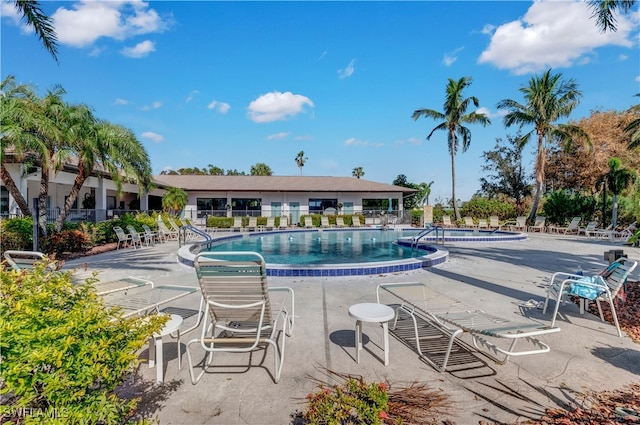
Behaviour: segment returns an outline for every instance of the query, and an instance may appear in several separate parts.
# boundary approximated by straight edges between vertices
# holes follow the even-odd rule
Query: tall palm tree
[[[300,170],[300,174],[302,175],[302,170],[305,164],[308,160],[308,158],[304,156],[304,151],[299,151],[295,159],[296,163]]]
[[[418,184],[418,188],[421,201],[422,206],[423,205],[429,205],[429,198],[431,191],[431,187],[434,183],[434,181],[429,182],[428,184],[424,182]]]
[[[622,13],[626,13],[636,4],[635,0],[588,0],[588,4],[592,11],[592,18],[595,18],[597,26],[604,32],[609,31],[617,31],[615,14],[619,8]]]
[[[49,52],[56,62],[58,62],[57,51],[57,35],[49,17],[45,14],[43,12],[38,1],[32,0],[9,0],[26,21],[29,26],[33,27],[35,33],[41,41],[47,51]]]
[[[365,173],[362,167],[355,167],[352,172],[352,176],[355,177],[359,179],[363,176],[365,175]]]
[[[485,126],[491,122],[486,115],[475,112],[466,113],[472,103],[476,108],[480,105],[478,99],[474,96],[464,98],[462,93],[464,89],[472,83],[472,77],[464,77],[456,81],[456,80],[449,78],[446,90],[446,96],[442,112],[431,109],[419,109],[414,111],[412,118],[416,120],[421,117],[430,118],[440,122],[436,127],[432,129],[427,138],[428,141],[436,130],[442,130],[447,132],[449,151],[451,155],[452,183],[452,194],[453,206],[456,220],[461,219],[456,200],[455,189],[455,156],[458,149],[458,136],[462,141],[462,152],[464,153],[469,147],[471,140],[471,131],[463,124],[470,124],[479,123]]]
[[[578,85],[571,79],[567,81],[562,81],[562,74],[553,74],[550,69],[540,76],[535,76],[530,79],[528,86],[519,89],[526,99],[524,104],[507,98],[497,103],[497,107],[508,111],[504,118],[506,128],[516,124],[521,128],[526,125],[533,125],[534,129],[518,138],[521,145],[526,144],[534,133],[537,137],[537,153],[535,165],[536,185],[536,190],[532,207],[529,217],[530,222],[535,217],[544,186],[546,156],[548,145],[552,142],[559,142],[567,151],[571,146],[574,139],[580,139],[590,147],[589,138],[585,131],[576,125],[568,124],[555,124],[560,119],[568,117],[577,105],[582,94],[578,89]]]
[[[634,171],[626,168],[621,168],[621,162],[619,158],[614,157],[609,160],[609,171],[601,177],[601,179],[612,194],[613,195],[612,224],[613,228],[617,227],[618,204],[618,196],[634,183],[637,175]]]
[[[7,162],[19,161],[27,169],[34,165],[34,158],[29,147],[30,143],[37,142],[32,133],[26,130],[24,123],[31,121],[31,104],[35,95],[31,87],[16,83],[15,77],[10,75],[0,83],[0,121],[1,130],[0,135],[0,176],[1,180],[17,204],[21,212],[25,216],[31,215],[28,203],[17,186],[6,166]]]

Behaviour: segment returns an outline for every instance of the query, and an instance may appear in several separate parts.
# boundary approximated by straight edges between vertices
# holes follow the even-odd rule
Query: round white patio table
[[[356,319],[355,339],[356,353],[356,362],[359,363],[360,357],[360,352],[362,349],[362,322],[381,323],[383,327],[384,359],[385,367],[389,361],[388,321],[392,320],[395,316],[395,311],[387,305],[375,303],[360,303],[349,306],[349,316]]]
[[[177,332],[177,337],[178,366],[181,370],[181,358],[180,335],[179,327],[183,324],[183,318],[179,315],[171,314],[169,319],[161,330],[153,335],[149,340],[149,367],[153,368],[157,361],[156,379],[158,384],[163,382],[163,344],[162,337]]]

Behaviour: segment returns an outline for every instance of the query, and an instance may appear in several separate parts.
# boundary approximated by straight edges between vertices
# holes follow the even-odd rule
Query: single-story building
[[[184,216],[193,219],[202,219],[208,215],[228,216],[247,215],[268,217],[273,216],[288,215],[292,224],[296,224],[303,215],[332,211],[343,214],[363,213],[373,215],[388,211],[403,214],[403,198],[417,192],[410,188],[350,177],[294,176],[222,176],[200,175],[158,175],[153,177],[155,188],[149,192],[140,193],[137,185],[125,183],[120,194],[115,184],[106,173],[94,173],[84,184],[67,219],[101,221],[128,211],[150,211],[162,209],[162,196],[168,186],[184,189],[189,195],[188,203],[183,212]],[[32,211],[37,204],[40,185],[40,168],[16,163],[5,163],[6,167]],[[60,172],[50,177],[47,215],[54,220],[64,204],[73,183],[77,167],[70,163]],[[0,187],[0,216],[20,216],[19,207],[3,183]]]

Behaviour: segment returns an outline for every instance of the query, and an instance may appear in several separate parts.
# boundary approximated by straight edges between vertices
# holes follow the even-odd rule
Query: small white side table
[[[349,316],[356,319],[356,327],[355,331],[356,335],[356,360],[359,364],[360,356],[360,352],[362,349],[362,322],[382,323],[383,328],[384,356],[384,365],[388,365],[389,360],[388,321],[394,319],[395,315],[395,311],[387,305],[375,303],[360,303],[349,306]]]
[[[156,379],[157,383],[163,383],[163,342],[162,337],[170,334],[176,331],[177,335],[178,366],[181,370],[181,358],[180,335],[179,327],[183,324],[183,318],[178,315],[172,314],[163,328],[159,333],[153,334],[152,338],[149,339],[149,368],[157,366],[156,375]]]

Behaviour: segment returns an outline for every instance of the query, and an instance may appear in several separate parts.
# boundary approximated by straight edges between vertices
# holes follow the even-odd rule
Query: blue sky
[[[300,175],[294,157],[302,150],[308,159],[302,174],[309,176],[351,176],[354,167],[363,167],[365,179],[390,183],[401,173],[412,183],[433,182],[431,201],[451,198],[451,167],[445,132],[437,132],[428,142],[425,137],[437,123],[429,119],[411,120],[412,111],[421,107],[441,110],[448,78],[473,77],[473,82],[464,95],[479,97],[481,109],[493,120],[490,126],[471,125],[471,149],[456,156],[456,187],[458,198],[468,200],[479,188],[483,152],[493,148],[497,139],[516,132],[517,128],[505,129],[495,104],[505,98],[523,101],[519,90],[533,76],[550,68],[577,82],[584,95],[571,119],[586,117],[594,110],[624,110],[638,101],[632,96],[640,91],[639,7],[618,18],[618,32],[602,34],[596,27],[584,2],[575,1],[310,2],[116,1],[41,2],[45,12],[53,18],[59,40],[59,65],[49,56],[35,36],[15,16],[13,5],[2,1],[1,50],[2,79],[13,74],[19,82],[35,85],[41,95],[59,83],[67,92],[66,101],[91,105],[98,117],[131,128],[150,153],[154,174],[168,168],[215,166],[247,172],[258,162],[269,164],[275,175]],[[533,156],[528,154],[526,165],[531,169]]]

